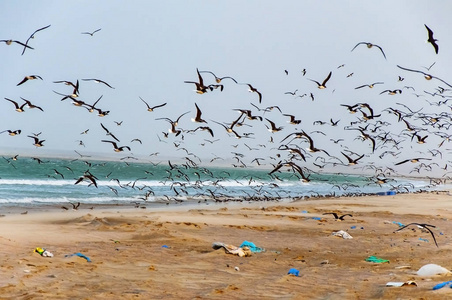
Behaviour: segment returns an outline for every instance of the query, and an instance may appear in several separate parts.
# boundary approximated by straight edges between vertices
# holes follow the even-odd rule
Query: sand
[[[287,202],[199,204],[189,206],[173,205],[162,208],[95,207],[90,209],[82,204],[78,210],[63,210],[57,207],[29,209],[27,214],[21,214],[21,208],[1,211],[4,216],[0,218],[0,247],[2,255],[0,266],[0,299],[240,299],[445,299],[452,296],[450,287],[432,291],[435,284],[452,279],[452,275],[420,277],[415,272],[425,264],[434,263],[452,270],[452,242],[448,233],[452,231],[452,197],[446,193],[422,193],[390,196],[370,196],[351,198],[324,198]],[[267,250],[247,258],[225,253],[224,249],[214,250],[211,243],[221,242],[238,246],[245,240]],[[433,224],[439,247],[435,246],[430,234],[412,226],[394,234],[399,227],[395,222],[406,224],[413,222]],[[387,282],[403,282],[414,280],[418,286],[386,287]],[[331,215],[322,215],[330,211],[353,214],[339,222]],[[45,248],[54,254],[52,258],[43,257],[32,251],[37,247]],[[366,262],[366,258],[372,255],[389,260],[389,264]],[[346,230],[354,239],[345,239],[331,235],[338,230]],[[300,277],[286,274],[292,268],[300,270]],[[82,257],[66,255],[79,252],[90,258],[91,262]]]

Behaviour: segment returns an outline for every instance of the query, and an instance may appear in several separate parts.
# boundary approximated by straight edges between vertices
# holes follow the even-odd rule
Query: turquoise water
[[[283,168],[272,177],[267,170],[249,168],[237,168],[201,167],[189,162],[174,165],[164,161],[157,164],[117,161],[90,161],[55,159],[44,159],[40,162],[31,158],[22,158],[15,161],[5,158],[0,161],[0,205],[32,205],[75,202],[98,204],[109,203],[171,202],[212,200],[216,201],[233,200],[247,200],[254,201],[328,195],[357,195],[384,192],[391,190],[398,192],[410,192],[427,188],[428,182],[398,179],[379,186],[366,176],[335,174],[321,174],[311,173],[309,182],[303,182],[292,172],[288,172]],[[88,178],[75,185],[79,178],[89,173],[96,177],[97,189]]]

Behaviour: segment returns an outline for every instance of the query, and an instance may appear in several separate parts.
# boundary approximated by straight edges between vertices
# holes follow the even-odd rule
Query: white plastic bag
[[[423,266],[417,271],[417,275],[422,276],[429,276],[440,275],[449,273],[451,272],[447,269],[436,264],[427,264]]]

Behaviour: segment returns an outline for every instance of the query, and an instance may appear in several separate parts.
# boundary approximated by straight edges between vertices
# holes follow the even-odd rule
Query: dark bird
[[[113,145],[115,153],[116,152],[121,152],[125,150],[123,149],[126,149],[130,151],[131,151],[131,150],[129,146],[125,146],[117,147],[119,146],[115,143],[117,142],[105,140],[100,140],[103,142],[111,143]]]
[[[350,214],[345,214],[340,216],[339,217],[337,213],[333,212],[326,212],[328,213],[323,213],[323,215],[325,215],[330,214],[334,216],[336,220],[338,220],[343,221],[345,216],[347,216],[354,217]]]
[[[33,104],[28,100],[21,97],[21,99],[25,101],[27,106],[31,109],[36,108],[42,111],[44,110],[40,107]]]
[[[407,162],[416,163],[420,161],[421,160],[432,160],[429,158],[413,158],[411,159],[407,159],[397,163],[395,163],[395,165],[399,165],[403,164]]]
[[[190,119],[194,122],[201,123],[207,123],[206,121],[201,118],[202,113],[197,104],[195,102],[195,106],[197,111],[195,118]]]
[[[357,44],[356,44],[352,50],[350,51],[353,51],[358,45],[365,44],[369,49],[375,46],[376,47],[380,50],[386,60],[386,56],[382,48],[378,45],[367,42],[361,42]]]
[[[303,131],[303,135],[307,140],[308,138],[309,146],[307,149],[309,152],[323,152],[329,156],[331,156],[325,150],[314,147],[314,143],[311,137],[309,136],[304,132]]]
[[[106,135],[108,135],[115,139],[117,142],[120,142],[119,139],[116,138],[105,126],[101,123],[100,122],[101,127],[106,131]]]
[[[80,182],[88,180],[90,182],[90,186],[92,183],[97,189],[97,181],[96,183],[97,178],[93,175],[90,173],[85,173],[84,175],[78,178],[74,184],[79,184]]]
[[[434,234],[430,228],[427,227],[437,228],[436,227],[436,226],[428,224],[412,223],[410,223],[400,228],[393,232],[397,232],[411,225],[417,225],[419,227],[429,231],[430,233],[431,234],[436,246],[438,247],[438,245],[435,237]]]
[[[402,92],[402,90],[398,89],[394,90],[385,90],[380,93],[380,95],[384,93],[388,93],[390,95],[394,95],[403,93]]]
[[[83,32],[80,34],[87,34],[91,36],[92,36],[97,32],[101,30],[101,28],[100,28],[96,30],[95,30],[92,32]]]
[[[348,161],[348,165],[355,165],[359,162],[357,161],[361,159],[364,157],[364,154],[355,159],[353,159],[347,155],[345,153],[341,152],[347,159]]]
[[[286,114],[281,114],[284,116],[290,117],[290,121],[287,121],[291,124],[296,125],[301,123],[301,120],[297,119],[296,118],[294,115]]]
[[[236,84],[238,83],[234,78],[227,76],[223,77],[219,77],[214,74],[213,72],[209,71],[199,71],[199,73],[208,73],[212,74],[215,78],[215,80],[218,84],[219,83],[224,79],[230,79],[236,83]]]
[[[362,85],[355,88],[355,89],[359,89],[365,87],[373,88],[376,84],[383,84],[383,82],[374,82],[376,83]]]
[[[434,39],[433,35],[433,31],[426,25],[424,23],[424,25],[428,32],[428,38],[427,42],[431,43],[435,50],[435,52],[437,55],[439,51],[439,47],[437,43],[436,44],[437,39]]]
[[[23,109],[26,104],[27,106],[27,103],[26,102],[20,106],[19,107],[18,103],[10,99],[6,98],[3,98],[6,100],[12,102],[15,106],[15,110],[18,112],[24,112],[24,109]]]
[[[269,127],[266,125],[265,125],[269,131],[273,133],[276,132],[280,131],[284,128],[282,127],[276,127],[275,123],[272,121],[266,118],[265,119],[270,123],[270,127]]]
[[[46,29],[52,25],[48,25],[48,26],[43,27],[34,31],[27,40],[24,46],[24,48],[22,52],[22,56],[23,55],[25,51],[28,47],[28,43],[30,39],[34,39],[34,35],[38,32],[42,30]]]
[[[317,81],[310,79],[308,80],[315,82],[318,86],[319,89],[324,89],[326,88],[326,84],[331,77],[332,73],[330,70],[330,73],[328,75],[322,83],[321,85],[318,81]]]
[[[5,131],[1,131],[0,134],[4,132],[9,132],[7,133],[11,136],[19,135],[21,132],[21,130],[3,130]]]
[[[95,81],[97,83],[102,83],[110,88],[114,89],[114,87],[113,87],[106,82],[102,80],[98,79],[81,79],[84,81]]]
[[[69,85],[73,87],[74,88],[73,92],[71,96],[75,98],[78,97],[79,91],[79,80],[76,81],[76,84],[75,84],[70,81],[66,81],[62,80],[60,81],[55,81],[52,83],[64,83],[65,85]]]
[[[39,79],[43,80],[41,79],[43,78],[37,75],[28,75],[30,76],[25,76],[23,80],[16,85],[17,86],[18,86],[24,83],[29,80]]]
[[[70,202],[70,203],[75,211],[76,210],[79,208],[80,204],[80,202],[74,203]]]
[[[207,126],[200,126],[196,128],[196,129],[188,131],[191,132],[196,132],[198,130],[208,131],[211,136],[214,137],[214,134],[211,128]]]
[[[198,77],[198,82],[190,81],[184,81],[184,83],[191,83],[196,85],[196,92],[199,94],[203,94],[207,92],[208,90],[212,90],[212,88],[204,85],[203,79],[198,69],[196,69]]]
[[[0,42],[5,42],[7,46],[8,45],[11,45],[12,43],[16,43],[30,49],[35,49],[21,42],[15,40],[9,39],[11,40],[0,40]]]
[[[154,109],[162,107],[166,105],[167,103],[160,104],[152,107],[144,100],[140,97],[139,98],[146,104],[147,108],[147,111],[151,112],[155,110]]]
[[[259,103],[261,103],[262,99],[262,94],[255,88],[250,84],[246,83],[247,86],[248,84],[249,90],[247,91],[257,93],[258,95]]]
[[[44,146],[43,143],[45,140],[40,140],[36,137],[32,136],[27,136],[34,139],[34,143],[33,145],[37,147],[41,147]]]
[[[402,67],[398,65],[397,66],[397,67],[403,70],[413,72],[419,73],[423,74],[425,79],[427,80],[436,79],[442,82],[450,87],[452,87],[452,85],[451,85],[443,80],[437,77],[430,74],[428,74],[422,71],[410,69]]]

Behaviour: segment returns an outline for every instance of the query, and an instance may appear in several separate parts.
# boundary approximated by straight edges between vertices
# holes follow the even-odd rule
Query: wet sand
[[[420,277],[415,272],[425,264],[434,263],[451,270],[452,242],[449,234],[452,230],[452,197],[446,193],[424,193],[391,196],[369,196],[353,198],[324,198],[287,202],[233,203],[186,206],[170,206],[159,208],[96,207],[89,209],[81,205],[78,210],[63,210],[59,208],[29,209],[27,214],[21,214],[21,209],[1,210],[4,216],[0,218],[0,247],[2,255],[0,266],[0,299],[242,299],[444,299],[452,295],[450,287],[432,291],[435,284],[452,279],[452,275]],[[225,253],[224,249],[214,250],[211,243],[218,242],[239,246],[245,240],[267,250],[247,258]],[[406,224],[413,222],[432,224],[439,247],[435,246],[430,234],[412,226],[394,234],[399,227],[395,222]],[[386,282],[414,280],[418,286],[386,287]],[[33,251],[37,247],[43,247],[55,255],[51,258],[43,257]],[[372,255],[389,260],[389,263],[371,263],[364,260]],[[345,239],[331,235],[338,230],[346,230],[354,239]],[[325,212],[354,215],[339,222]],[[286,275],[291,268],[299,269],[300,277]],[[79,252],[90,258],[91,262],[82,257],[66,255]]]

